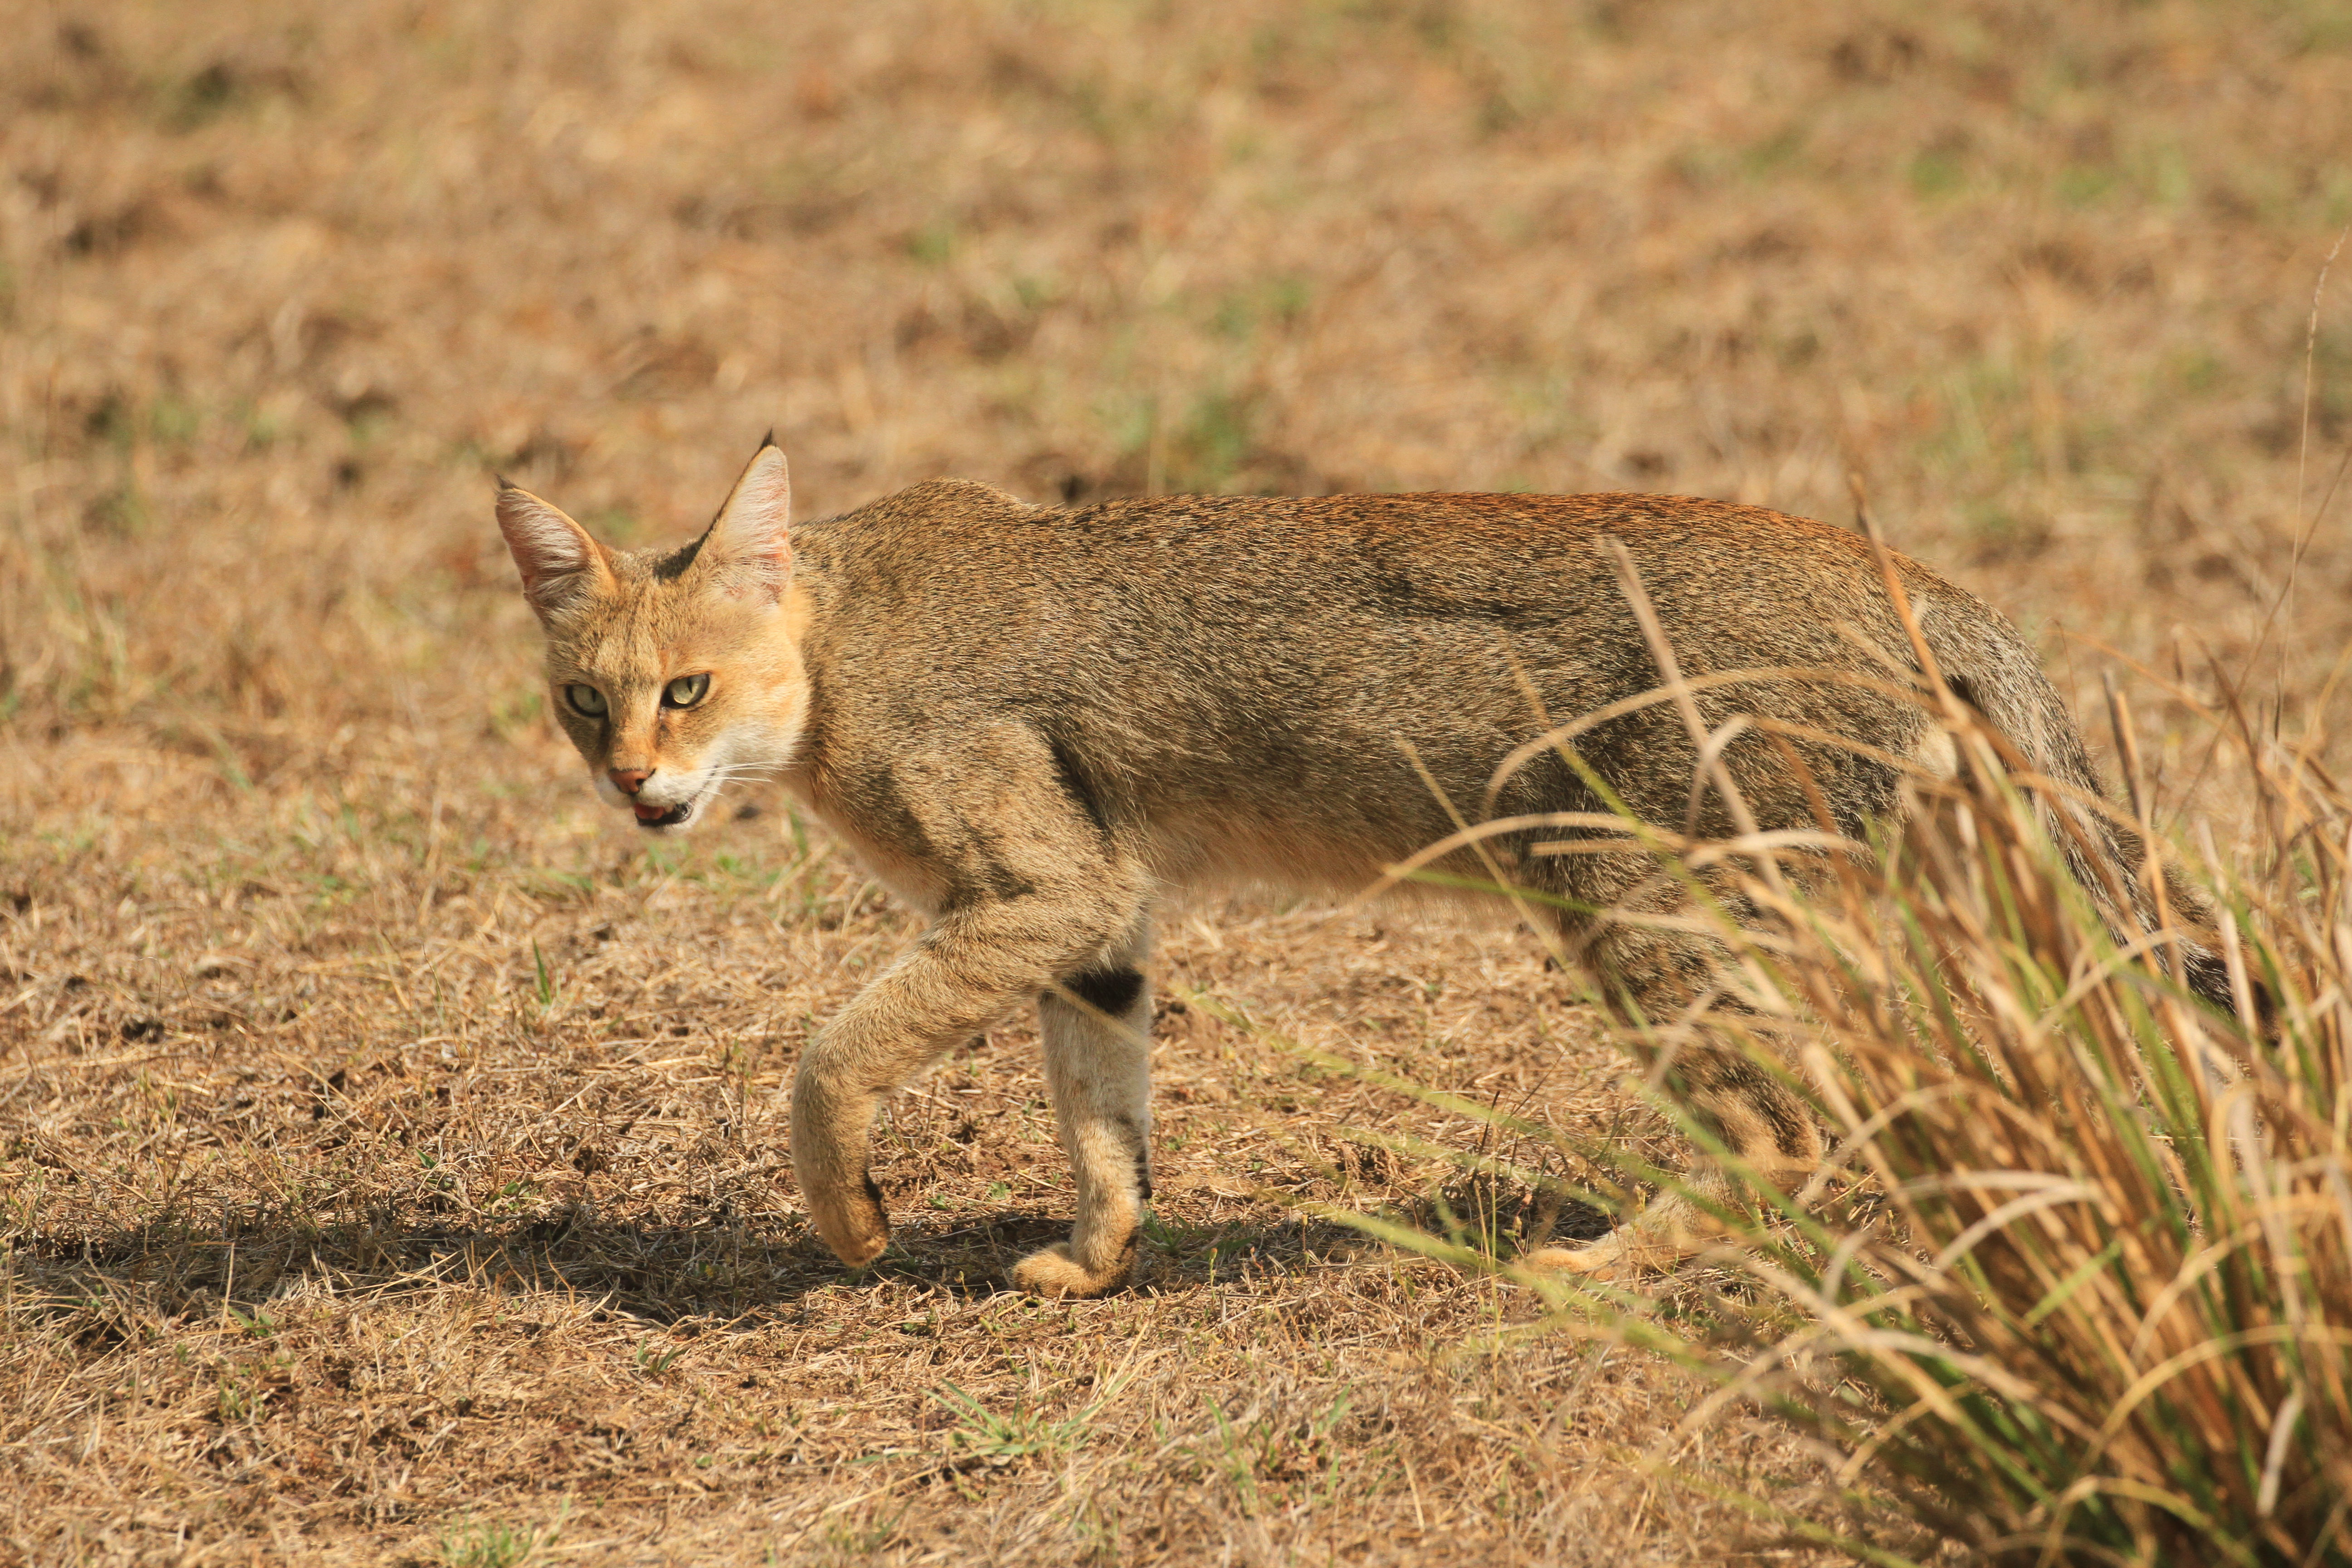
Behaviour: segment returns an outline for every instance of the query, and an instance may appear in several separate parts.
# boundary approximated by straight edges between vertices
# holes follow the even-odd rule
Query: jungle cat
[[[1694,923],[1619,917],[1673,914],[1680,886],[1641,851],[1531,855],[1531,841],[1579,837],[1559,816],[1604,812],[1595,778],[1644,821],[1724,837],[1745,814],[1764,829],[1815,826],[1823,808],[1847,836],[1897,807],[1903,770],[1950,771],[1950,734],[1899,682],[1921,665],[1870,544],[1849,531],[1749,506],[1654,494],[1127,498],[1072,510],[1035,506],[981,483],[933,479],[832,518],[793,522],[785,454],[764,442],[703,536],[673,551],[610,551],[551,504],[500,481],[497,516],[545,633],[554,710],[609,801],[656,834],[690,827],[735,771],[769,770],[896,895],[929,918],[922,936],[821,1029],[797,1068],[790,1153],[815,1228],[846,1265],[865,1265],[887,1246],[885,1199],[868,1173],[868,1125],[881,1098],[1025,1001],[1039,1008],[1046,1079],[1077,1189],[1071,1237],[1018,1262],[1014,1283],[1042,1295],[1097,1295],[1128,1280],[1150,1181],[1147,960],[1154,907],[1184,889],[1233,881],[1355,892],[1458,827],[1451,814],[1553,819],[1487,842],[1518,883],[1560,899],[1559,929],[1624,1013],[1668,1018],[1709,994],[1719,952]],[[2095,796],[2100,787],[2062,701],[2005,618],[1914,561],[1892,563],[1939,674],[2040,773]],[[1743,1057],[1699,1047],[1676,1058],[1672,1084],[1733,1151],[1764,1171],[1801,1172],[1821,1152],[1803,1102]],[[1600,1270],[1683,1244],[1669,1205],[1602,1240],[1539,1261]],[[1639,703],[1576,736],[1584,773],[1541,740],[1551,725],[1660,689],[1659,638],[1688,683],[1688,700]],[[2137,847],[2095,823],[2119,865]],[[1714,735],[1718,766],[1702,762],[1692,726]],[[1630,584],[1655,608],[1645,633]]]

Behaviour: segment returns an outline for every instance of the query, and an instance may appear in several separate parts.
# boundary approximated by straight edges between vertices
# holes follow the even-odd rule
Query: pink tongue
[[[633,808],[635,815],[640,820],[648,821],[654,820],[667,814],[667,808],[640,803],[635,805]]]

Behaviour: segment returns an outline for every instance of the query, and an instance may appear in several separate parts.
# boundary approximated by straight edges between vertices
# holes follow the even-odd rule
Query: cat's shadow
[[[597,1305],[594,1310],[649,1323],[748,1327],[817,1314],[824,1296],[911,1287],[971,1300],[1011,1293],[1010,1272],[1021,1256],[1067,1236],[1066,1218],[1012,1211],[904,1217],[884,1256],[862,1270],[845,1269],[796,1216],[778,1222],[716,1217],[692,1223],[604,1215],[583,1206],[502,1226],[420,1222],[195,1224],[169,1218],[91,1236],[24,1232],[9,1238],[17,1287],[48,1298],[61,1312],[115,1317],[100,1303],[115,1303],[152,1322],[226,1316],[266,1324],[291,1300],[409,1295],[455,1289],[514,1293],[558,1291]],[[1364,1237],[1339,1224],[1284,1216],[1147,1235],[1132,1289],[1148,1292],[1225,1288],[1314,1270],[1365,1250]]]

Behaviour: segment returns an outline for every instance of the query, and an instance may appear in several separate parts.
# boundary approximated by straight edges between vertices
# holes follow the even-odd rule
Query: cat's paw
[[[1024,1257],[1013,1269],[1012,1279],[1017,1289],[1043,1297],[1081,1299],[1103,1296],[1126,1286],[1132,1274],[1131,1258],[1101,1272],[1090,1272],[1075,1258],[1067,1243],[1057,1243]]]
[[[1696,1239],[1677,1230],[1664,1233],[1646,1229],[1637,1221],[1588,1244],[1573,1247],[1545,1247],[1523,1255],[1517,1261],[1531,1268],[1571,1274],[1600,1281],[1619,1282],[1669,1272],[1699,1249]]]
[[[863,1184],[863,1191],[851,1191],[821,1198],[810,1195],[811,1220],[829,1248],[845,1264],[855,1269],[872,1262],[887,1247],[890,1233],[880,1194],[869,1175]]]
[[[1517,1261],[1528,1268],[1569,1273],[1592,1279],[1622,1282],[1672,1272],[1684,1262],[1722,1244],[1726,1237],[1723,1225],[1685,1194],[1666,1194],[1660,1196],[1608,1234],[1591,1242],[1571,1247],[1548,1247],[1523,1255]]]
[[[1517,1261],[1530,1268],[1576,1275],[1590,1279],[1612,1281],[1639,1271],[1629,1267],[1622,1250],[1609,1246],[1605,1240],[1573,1248],[1546,1247],[1524,1255]]]

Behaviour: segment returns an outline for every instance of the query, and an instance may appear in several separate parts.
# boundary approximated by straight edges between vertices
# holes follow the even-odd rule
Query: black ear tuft
[[[761,441],[759,447],[755,449],[755,457],[758,450],[762,450],[778,445],[775,437],[774,429],[772,426]]]
[[[502,491],[517,488],[501,473],[498,473],[493,475],[498,489]]]

